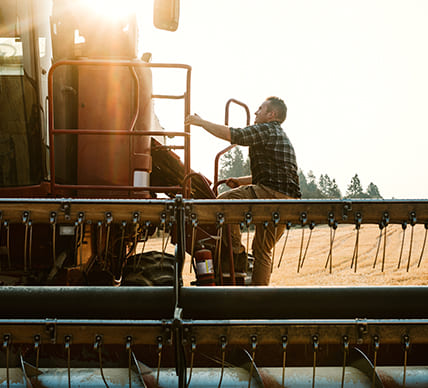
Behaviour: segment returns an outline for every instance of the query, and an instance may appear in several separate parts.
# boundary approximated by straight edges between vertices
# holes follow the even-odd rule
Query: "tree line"
[[[369,198],[376,199],[381,199],[382,197],[376,184],[371,181],[366,190],[364,190],[358,175],[359,174],[355,174],[348,185],[345,195],[343,196],[335,180],[329,177],[328,174],[321,174],[318,180],[311,170],[306,176],[301,169],[299,171],[299,181],[302,194],[302,198],[307,198],[320,199],[324,198],[329,199],[340,199],[345,198],[362,199]]]
[[[355,174],[348,185],[344,197],[341,191],[337,184],[335,179],[326,174],[321,174],[318,179],[311,170],[305,175],[303,171],[299,169],[298,171],[302,198],[311,199],[340,199],[345,198],[362,199],[366,198],[381,199],[382,197],[376,183],[375,185],[372,181],[364,191],[358,174]],[[224,154],[221,160],[221,169],[219,173],[219,179],[222,180],[231,177],[245,176],[250,175],[250,165],[249,158],[244,158],[242,151],[240,147],[236,147]],[[222,192],[230,189],[225,185],[221,185],[218,190]]]

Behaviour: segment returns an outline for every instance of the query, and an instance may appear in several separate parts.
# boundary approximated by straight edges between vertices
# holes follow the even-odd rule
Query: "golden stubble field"
[[[428,285],[428,241],[422,253],[426,231],[423,225],[414,225],[412,240],[412,229],[409,225],[405,231],[403,245],[403,231],[400,225],[388,225],[386,236],[386,249],[384,255],[384,238],[379,242],[380,231],[377,225],[362,225],[359,234],[357,265],[357,272],[351,266],[356,239],[356,231],[353,225],[339,225],[335,234],[332,247],[332,272],[330,273],[329,262],[326,269],[326,264],[330,250],[330,229],[326,226],[318,226],[313,230],[304,261],[303,266],[297,271],[299,257],[303,259],[305,249],[310,233],[309,229],[304,229],[303,249],[301,254],[302,229],[298,228],[290,230],[280,267],[278,265],[286,234],[284,234],[276,247],[274,265],[270,286],[274,287],[289,286],[357,286],[410,285]],[[190,260],[187,256],[183,274],[184,283],[187,287],[195,278],[194,271],[190,272]],[[146,244],[145,250],[160,250],[161,244],[161,238],[151,238]],[[169,243],[167,253],[174,253],[174,246]],[[242,240],[245,246],[247,240],[245,232]],[[401,263],[398,269],[401,250]],[[382,261],[384,261],[384,269],[382,272]],[[252,237],[250,232],[250,247]]]

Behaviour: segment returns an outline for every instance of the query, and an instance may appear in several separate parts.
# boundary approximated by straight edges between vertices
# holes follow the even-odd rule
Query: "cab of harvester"
[[[77,197],[100,196],[109,198],[150,197],[148,191],[131,194],[128,189],[110,190],[105,186],[125,186],[134,187],[149,186],[152,163],[150,152],[150,135],[141,136],[141,132],[146,132],[157,128],[153,112],[151,71],[148,62],[150,54],[138,59],[138,27],[135,9],[125,2],[114,16],[103,11],[103,7],[113,6],[99,1],[25,1],[6,0],[1,3],[0,48],[2,93],[1,110],[1,155],[2,159],[1,182],[2,197],[20,195],[32,197],[62,196]],[[178,25],[178,1],[156,1],[154,8],[154,22],[160,28],[174,30]],[[98,186],[92,190],[84,186]]]
[[[331,246],[325,267],[333,270],[334,237],[339,224],[355,226],[351,270],[357,272],[361,262],[360,228],[367,223],[380,226],[376,257],[383,246],[382,273],[386,256],[389,226],[402,226],[401,263],[406,227],[412,231],[406,271],[411,264],[414,227],[422,227],[425,233],[416,267],[424,266],[428,225],[428,200],[216,200],[218,165],[213,184],[190,168],[191,129],[184,125],[184,117],[190,113],[191,69],[189,65],[152,63],[149,54],[140,55],[136,11],[142,2],[123,1],[123,7],[113,7],[114,18],[98,11],[113,2],[92,0],[0,0],[0,292],[0,386],[15,387],[316,387],[428,387],[427,357],[428,335],[427,287],[356,287],[242,287],[251,281],[251,255],[245,272],[235,267],[228,226],[237,224],[248,233],[254,224],[287,225],[281,261],[290,231],[301,235],[297,272],[303,267],[313,229],[318,225],[331,234],[325,246]],[[154,0],[153,25],[172,32],[178,28],[179,0]],[[153,100],[171,100],[183,105],[183,117],[174,131],[163,130],[155,114]],[[182,73],[182,92],[156,95],[152,72],[174,70]],[[193,286],[183,287],[182,270],[187,256],[197,276]],[[162,242],[160,250],[146,252],[145,244],[156,232]],[[232,99],[226,105],[226,125],[230,103],[236,103],[249,111],[245,104]],[[169,242],[175,247],[174,255],[165,251]]]
[[[122,7],[101,1],[27,0],[6,0],[0,4],[0,79],[1,85],[0,124],[1,170],[0,195],[4,198],[52,198],[143,199],[156,198],[157,193],[190,195],[190,183],[181,186],[183,178],[190,173],[190,146],[189,127],[170,133],[162,129],[154,113],[153,99],[173,99],[184,105],[183,111],[188,113],[190,105],[190,65],[150,64],[150,53],[139,57],[137,16],[138,2],[124,2]],[[31,210],[23,211],[16,223],[2,211],[2,227],[0,241],[6,253],[1,256],[2,272],[9,272],[2,284],[70,284],[67,276],[58,281],[58,270],[64,267],[85,268],[79,279],[97,268],[96,262],[103,256],[102,271],[112,272],[108,279],[94,281],[111,285],[122,275],[126,252],[135,250],[138,243],[155,231],[156,225],[149,225],[149,220],[142,220],[136,210],[131,225],[120,222],[119,230],[106,209],[102,222],[92,223],[81,210],[77,226],[70,222],[69,205],[65,200],[58,211],[52,211],[47,220],[37,222]],[[162,71],[181,70],[184,74],[181,95],[153,95],[152,67]],[[158,28],[173,31],[178,27],[179,1],[157,0],[153,7],[153,23]],[[181,145],[166,145],[167,136],[181,138]],[[184,149],[184,163],[172,152],[173,148]]]

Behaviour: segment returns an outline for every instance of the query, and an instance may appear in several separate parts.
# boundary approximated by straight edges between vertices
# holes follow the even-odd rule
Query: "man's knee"
[[[230,191],[225,191],[227,192],[224,192],[218,195],[217,198],[218,199],[229,199],[230,195]]]
[[[238,188],[229,190],[224,192],[217,196],[218,199],[238,199],[245,198],[243,194],[242,193],[242,187],[240,187]]]

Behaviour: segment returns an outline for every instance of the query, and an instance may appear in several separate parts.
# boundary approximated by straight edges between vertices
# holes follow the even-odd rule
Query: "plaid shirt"
[[[252,184],[262,184],[287,195],[296,198],[300,198],[301,194],[299,186],[299,179],[297,171],[297,163],[294,149],[289,139],[281,127],[278,121],[256,124],[243,128],[230,128],[231,138],[231,143],[243,146],[249,146],[249,151],[252,179]]]

